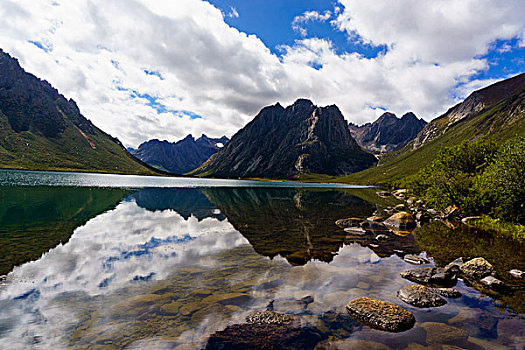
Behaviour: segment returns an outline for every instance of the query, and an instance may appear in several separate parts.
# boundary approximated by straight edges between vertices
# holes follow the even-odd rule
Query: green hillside
[[[100,130],[81,114],[75,102],[64,97],[48,83],[24,71],[19,65],[17,60],[0,50],[0,168],[7,168],[41,170],[66,170],[134,174],[155,174],[155,170],[129,154],[118,140]]]
[[[449,147],[457,145],[466,140],[472,141],[483,137],[501,143],[516,136],[525,135],[525,73],[492,85],[484,89],[475,92],[464,101],[452,108],[443,115],[435,119],[422,130],[416,139],[401,149],[390,153],[383,157],[377,166],[348,176],[330,179],[330,181],[369,184],[381,184],[397,182],[409,175],[415,174],[423,167],[431,162],[442,147]]]

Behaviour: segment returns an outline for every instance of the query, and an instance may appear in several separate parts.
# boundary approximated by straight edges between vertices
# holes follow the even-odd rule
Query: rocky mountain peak
[[[417,118],[411,111],[405,114],[399,119],[394,113],[386,112],[372,123],[367,123],[361,126],[350,123],[348,128],[356,140],[361,146],[370,151],[376,153],[383,153],[388,152],[403,146],[415,138],[419,132],[427,123],[423,120]]]
[[[263,108],[253,120],[232,137],[231,141],[199,169],[195,173],[205,173],[223,177],[261,177],[286,178],[303,173],[321,173],[333,175],[342,175],[369,167],[375,163],[375,157],[363,151],[357,144],[349,132],[344,119],[337,106],[318,107],[306,99],[299,99],[286,108],[276,105]]]

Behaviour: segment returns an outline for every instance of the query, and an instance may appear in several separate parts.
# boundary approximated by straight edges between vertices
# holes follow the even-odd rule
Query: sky
[[[0,0],[0,48],[17,58],[24,69],[49,82],[65,96],[75,100],[84,115],[100,128],[118,138],[129,148],[151,139],[176,141],[191,133],[197,137],[204,133],[210,137],[231,136],[248,122],[264,107],[278,102],[285,106],[300,98],[309,98],[318,106],[337,104],[347,121],[359,124],[372,121],[387,110],[400,116],[410,110],[428,122],[464,99],[473,91],[499,80],[525,72],[525,1],[519,0],[285,0],[27,0]]]

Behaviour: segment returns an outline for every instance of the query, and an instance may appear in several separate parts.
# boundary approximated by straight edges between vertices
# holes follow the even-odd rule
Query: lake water
[[[341,348],[448,349],[523,349],[525,342],[525,287],[523,281],[513,280],[507,273],[512,268],[525,269],[524,243],[465,228],[453,231],[435,222],[407,235],[369,231],[364,235],[348,234],[334,224],[335,220],[347,217],[365,218],[397,202],[392,199],[383,199],[375,195],[375,189],[343,186],[245,181],[42,172],[0,171],[0,275],[8,275],[0,283],[0,349],[196,349],[205,347],[209,338],[228,327],[245,324],[246,315],[269,307],[276,311],[296,315],[301,322],[302,348],[314,348],[317,342],[339,341]],[[420,255],[441,266],[460,256],[485,256],[514,291],[508,295],[484,294],[460,281],[456,288],[464,295],[439,308],[419,309],[404,303],[396,297],[397,290],[412,283],[401,278],[399,272],[415,267],[401,259],[406,254]],[[344,307],[351,299],[367,296],[392,302],[412,312],[418,321],[412,330],[400,333],[381,332],[360,324],[348,316]],[[379,241],[375,238],[378,233],[386,234],[388,239]]]

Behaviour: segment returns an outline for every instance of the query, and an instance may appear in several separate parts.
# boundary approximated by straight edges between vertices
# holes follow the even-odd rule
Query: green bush
[[[456,146],[441,149],[434,161],[409,180],[408,187],[412,188],[415,194],[426,199],[430,203],[438,208],[443,209],[450,205],[456,205],[464,212],[470,214],[481,212],[487,209],[489,202],[484,191],[476,185],[478,177],[493,160],[497,150],[497,146],[494,142],[486,140],[480,140],[473,142],[466,141]]]
[[[477,187],[481,188],[492,203],[492,210],[497,217],[510,222],[525,223],[525,137],[518,137],[507,142],[497,152],[495,160],[487,167],[477,183]]]

